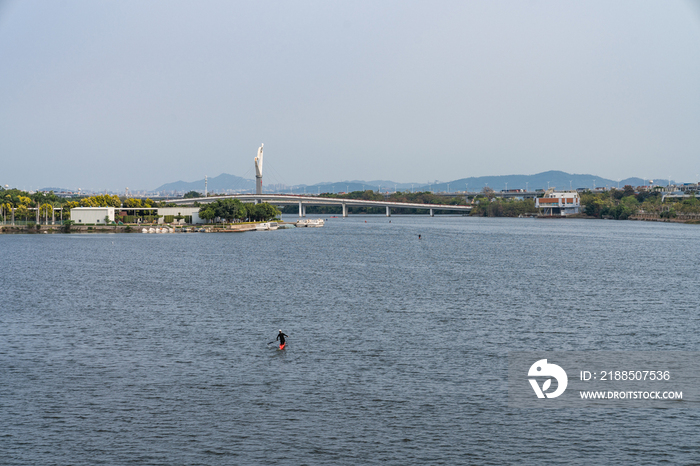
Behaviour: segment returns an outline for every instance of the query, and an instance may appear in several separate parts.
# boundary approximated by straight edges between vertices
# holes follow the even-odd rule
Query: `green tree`
[[[678,207],[677,211],[678,210],[683,213],[700,213],[700,203],[697,198],[691,196],[691,198],[683,200]]]
[[[0,209],[2,213],[3,218],[3,222],[7,220],[7,218],[11,217],[12,209],[13,205],[9,202],[4,202],[6,203],[0,203]]]
[[[621,204],[624,205],[634,211],[638,210],[639,205],[639,201],[637,199],[634,195],[628,195],[630,196],[623,197],[621,200]]]
[[[53,209],[53,205],[49,204],[50,203],[46,203],[42,205],[41,205],[39,209],[40,209],[40,216],[43,216],[46,222],[47,220],[47,223],[49,219],[52,215]]]
[[[125,207],[129,208],[133,208],[144,207],[141,199],[133,198],[129,198],[125,200],[124,205]]]
[[[218,217],[228,222],[231,222],[235,220],[242,220],[248,217],[248,212],[250,208],[248,207],[238,199],[219,199],[207,205],[200,207],[199,214],[200,218],[210,220]]]
[[[34,203],[42,204],[51,203],[55,203],[59,202],[59,198],[51,191],[47,193],[43,192],[36,192],[30,196]]]
[[[626,219],[635,212],[630,208],[622,204],[615,206],[610,206],[603,209],[603,215],[609,215],[618,220],[624,220]]]
[[[212,208],[213,207],[217,217],[224,219],[227,222],[232,222],[236,218],[237,204],[242,204],[239,200],[229,199],[223,200],[218,200],[212,203]]]
[[[188,198],[199,198],[203,197],[203,195],[197,191],[191,190],[184,195],[183,198],[187,199]]]
[[[246,219],[248,215],[248,207],[238,199],[229,200],[221,201],[226,203],[227,214],[225,218],[229,220],[236,220],[241,221]]]
[[[610,206],[609,200],[603,199],[597,195],[593,195],[593,197],[588,199],[585,205],[584,214],[595,217],[600,218],[604,215],[608,215],[607,210]]]
[[[199,211],[199,217],[210,222],[216,217],[216,214],[214,208],[210,205],[205,205],[207,206],[202,206]]]
[[[250,206],[248,209],[248,217],[250,221],[265,221],[273,219],[279,216],[281,213],[276,207],[268,203],[261,203],[259,204]]]
[[[23,204],[22,204],[15,208],[15,218],[21,218],[23,217],[25,221],[26,221],[29,214],[29,211],[27,206]]]

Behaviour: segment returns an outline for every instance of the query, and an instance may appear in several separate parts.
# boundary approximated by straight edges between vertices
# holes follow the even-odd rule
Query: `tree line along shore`
[[[638,190],[628,185],[621,189],[613,189],[597,192],[587,190],[580,193],[581,201],[581,213],[570,217],[627,220],[625,219],[683,221],[695,224],[700,218],[700,200],[693,196],[684,200],[665,198],[660,190]],[[393,193],[388,196],[371,191],[357,192],[345,194],[321,194],[322,197],[417,203],[459,205],[472,205],[471,216],[494,217],[506,217],[537,216],[538,212],[533,199],[523,199],[499,197],[497,192],[489,188],[484,188],[481,193],[448,197],[427,192],[412,193],[402,192]],[[312,214],[342,215],[342,208],[334,206],[308,206],[306,212]],[[385,214],[385,207],[347,207],[350,214]],[[282,213],[289,214],[296,213],[297,206],[287,206],[282,209]],[[412,213],[428,213],[426,209],[413,211]],[[544,196],[545,192],[540,192],[537,197]]]
[[[170,215],[162,216],[149,209],[160,207],[177,207],[164,201],[155,201],[148,198],[127,198],[109,194],[68,198],[62,198],[51,192],[37,192],[31,193],[15,189],[2,189],[0,191],[0,215],[3,227],[12,222],[15,226],[54,225],[58,222],[69,230],[73,225],[71,218],[71,209],[78,207],[114,207],[117,211],[112,225],[121,225],[149,223],[157,223],[162,217],[165,224],[187,219],[181,215]],[[200,218],[213,222],[215,220],[232,223],[251,222],[263,222],[277,218],[281,215],[281,211],[269,203],[246,204],[236,199],[220,199],[210,203],[202,204],[199,210]]]
[[[170,207],[175,205],[162,201],[155,201],[148,198],[128,198],[110,194],[64,198],[52,192],[28,192],[16,189],[0,188],[0,213],[4,230],[8,225],[10,215],[14,214],[15,223],[27,227],[43,223],[55,224],[56,220],[70,231],[71,226],[70,209],[76,207],[110,207],[129,209],[129,213],[122,211],[115,215],[115,225],[126,226],[139,222],[154,223],[161,217],[148,210],[139,211],[138,208]],[[596,218],[674,221],[700,224],[700,201],[694,196],[681,199],[664,197],[660,190],[636,190],[631,185],[620,189],[611,189],[599,192],[581,191],[581,213],[574,216],[580,218]],[[495,217],[518,217],[538,214],[533,199],[511,199],[499,197],[491,188],[485,188],[478,194],[448,196],[425,192],[398,192],[387,195],[368,190],[339,194],[324,193],[319,197],[453,205],[472,205],[471,216]],[[217,199],[210,203],[200,205],[199,216],[211,223],[233,223],[266,221],[278,218],[282,213],[297,214],[297,206],[286,206],[280,210],[269,203],[249,204],[236,199]],[[342,215],[341,206],[308,206],[306,212],[310,214]],[[385,214],[384,207],[349,207],[349,214]],[[166,216],[165,223],[190,219],[180,216]],[[184,196],[187,198],[203,197],[199,192],[191,191]],[[412,213],[428,213],[426,209],[413,211]]]

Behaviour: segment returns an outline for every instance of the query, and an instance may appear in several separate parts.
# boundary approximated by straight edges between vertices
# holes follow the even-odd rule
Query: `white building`
[[[158,223],[164,223],[164,216],[169,215],[176,216],[180,215],[184,217],[191,216],[193,224],[202,224],[206,222],[198,216],[199,207],[189,207],[180,206],[176,207],[156,208],[126,208],[104,207],[79,207],[71,209],[71,219],[77,224],[86,224],[105,225],[105,217],[109,217],[109,222],[115,221],[115,211],[120,211],[131,212],[143,210],[150,211],[159,215]]]
[[[115,217],[115,207],[77,207],[71,209],[71,220],[78,224],[99,224],[104,225],[114,221]],[[108,218],[108,223],[104,222],[106,217]]]
[[[547,192],[544,197],[535,199],[535,207],[542,210],[545,215],[559,215],[564,216],[579,213],[580,207],[580,198],[578,192],[574,191],[567,191],[563,192]]]

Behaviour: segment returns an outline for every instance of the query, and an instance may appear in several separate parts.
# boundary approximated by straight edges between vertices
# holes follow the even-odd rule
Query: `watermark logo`
[[[596,408],[609,409],[614,406],[629,408],[667,407],[700,409],[700,352],[662,351],[539,351],[508,352],[508,405],[513,408],[551,409],[572,408]]]
[[[530,368],[528,373],[528,377],[553,377],[557,382],[557,386],[556,390],[550,393],[546,393],[551,385],[552,379],[548,378],[544,382],[541,389],[536,379],[528,379],[538,398],[555,398],[561,395],[566,389],[568,382],[568,378],[566,373],[559,365],[547,363],[547,359],[541,359],[534,363]]]

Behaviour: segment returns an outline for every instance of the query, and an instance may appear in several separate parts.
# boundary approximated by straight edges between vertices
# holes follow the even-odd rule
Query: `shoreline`
[[[105,226],[71,225],[68,231],[61,225],[0,225],[0,234],[66,234],[77,233],[81,234],[92,233],[138,233],[143,234],[142,228],[161,228],[165,226],[176,229],[174,233],[241,233],[249,231],[256,231],[256,224],[247,223],[238,225],[232,224],[223,226],[215,225],[185,225],[181,226],[163,225],[125,225]],[[677,218],[662,218],[657,215],[645,214],[632,216],[625,220],[617,221],[635,221],[692,224],[700,224],[700,215],[684,215]],[[528,217],[542,220],[557,219],[564,220],[568,219],[585,220],[615,220],[580,215],[561,217],[557,216],[549,217]],[[479,217],[483,218],[502,218],[523,219],[518,217]],[[293,224],[296,222],[289,222],[279,221],[280,224]],[[384,217],[380,214],[375,215],[379,217]]]
[[[142,228],[160,228],[167,227],[176,230],[172,233],[238,233],[250,231],[256,231],[256,227],[259,223],[252,224],[247,223],[238,225],[233,224],[224,226],[204,225],[185,225],[181,226],[161,225],[119,225],[109,226],[71,225],[68,231],[61,225],[0,225],[0,234],[66,234],[77,233],[81,234],[90,233],[124,233],[129,234],[134,233],[143,234]],[[279,222],[277,223],[284,224],[289,222]]]

